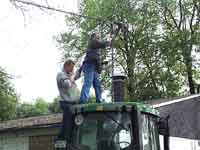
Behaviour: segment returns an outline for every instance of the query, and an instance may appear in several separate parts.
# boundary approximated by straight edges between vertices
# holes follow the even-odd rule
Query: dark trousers
[[[66,139],[68,143],[69,141],[70,143],[70,139],[72,132],[71,134],[72,128],[72,113],[70,109],[70,108],[72,105],[73,104],[65,101],[60,101],[60,106],[63,112],[63,118],[61,127],[60,131],[58,135],[58,139],[62,140]]]

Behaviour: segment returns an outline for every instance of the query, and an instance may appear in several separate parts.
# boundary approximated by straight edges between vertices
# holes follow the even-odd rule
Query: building
[[[174,98],[171,99],[159,100],[150,101],[149,104],[151,104],[154,108],[158,109],[162,117],[167,117],[165,116],[169,115],[169,121],[170,135],[174,137],[188,138],[191,139],[200,139],[200,95],[196,93],[196,95]]]
[[[165,117],[169,115],[169,119],[168,121],[169,125],[170,141],[170,149],[173,150],[179,150],[177,149],[186,150],[200,150],[200,99],[200,95],[198,94],[196,95],[187,96],[181,97],[164,99],[151,101],[147,102],[155,108],[158,109],[162,117]]]
[[[52,115],[34,117],[23,119],[13,120],[4,122],[0,124],[0,150],[53,150],[53,146],[54,140],[58,132],[59,127],[61,122],[62,116],[61,114],[54,114]]]

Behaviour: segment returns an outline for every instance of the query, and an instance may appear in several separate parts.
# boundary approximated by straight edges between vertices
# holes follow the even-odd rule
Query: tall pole
[[[112,98],[111,96],[112,99],[111,99],[113,103],[114,99],[114,94],[113,89],[114,91],[113,87],[113,83],[114,69],[114,54],[113,41],[115,37],[114,35],[112,38],[112,34],[115,34],[113,28],[113,24],[111,24],[111,59],[112,63],[111,68],[112,66],[111,71],[111,76],[112,80],[111,87],[111,94]]]
[[[113,88],[113,80],[114,72],[114,68],[115,62],[114,64],[115,60],[114,61],[115,57],[114,59],[114,53],[113,42],[117,36],[121,28],[122,27],[118,24],[117,23],[118,27],[115,31],[115,29],[112,28],[114,28],[112,23],[111,25],[111,35],[114,34],[114,35],[111,40],[111,52],[112,66],[111,74],[112,80],[111,88],[112,102],[114,97]]]
[[[112,74],[111,74],[113,78],[114,74],[114,50],[113,46],[111,46],[111,50],[112,54],[111,52],[112,58]]]
[[[111,74],[112,80],[111,89],[112,101],[114,101],[114,94],[113,89],[114,91],[113,87],[113,83],[114,69],[114,49],[112,45],[112,40],[111,42],[111,50],[112,54],[111,52],[112,62],[112,70]]]

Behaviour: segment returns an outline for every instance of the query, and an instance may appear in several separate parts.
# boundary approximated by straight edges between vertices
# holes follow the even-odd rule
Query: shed
[[[62,116],[62,114],[54,114],[52,115],[42,116],[26,118],[24,119],[13,120],[7,121],[0,123],[0,150],[49,150],[53,150],[53,146],[54,140],[56,136],[61,122]]]
[[[193,95],[175,98],[158,100],[151,101],[147,102],[155,108],[159,110],[161,117],[165,117],[169,115],[169,128],[170,136],[175,137],[185,138],[192,139],[200,140],[200,94],[195,94],[197,95]]]

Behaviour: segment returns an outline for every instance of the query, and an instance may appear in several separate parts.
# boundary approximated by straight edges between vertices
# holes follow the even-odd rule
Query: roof
[[[153,108],[156,108],[166,106],[171,104],[175,104],[176,103],[185,101],[200,97],[200,94],[196,94],[194,95],[184,96],[174,97],[163,99],[151,100],[143,102],[146,104],[150,104],[149,105],[153,106]]]
[[[140,111],[148,113],[155,115],[159,115],[159,112],[151,107],[151,106],[146,104],[134,102],[116,102],[112,103],[92,103],[77,105],[74,107],[74,111],[79,112],[88,112],[105,111],[120,111],[124,109],[130,110],[131,109],[136,108]]]
[[[0,124],[0,132],[10,130],[10,129],[15,130],[31,128],[35,128],[48,127],[61,123],[62,118],[62,114],[60,113],[58,114],[54,114],[42,116],[32,117],[21,119],[5,121],[1,123]]]
[[[200,139],[200,95],[190,95],[192,96],[182,97],[178,99],[169,100],[161,103],[157,103],[152,106],[159,110],[161,117],[164,117],[169,116],[168,123],[169,128],[169,132],[170,136],[177,137],[193,139]]]

